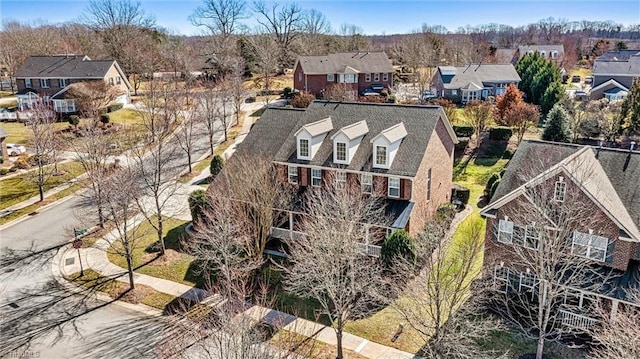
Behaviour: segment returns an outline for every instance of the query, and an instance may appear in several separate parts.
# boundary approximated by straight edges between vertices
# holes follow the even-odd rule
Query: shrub
[[[3,176],[7,174],[8,172],[9,174],[9,169],[7,168],[1,168],[0,171],[0,175]]]
[[[107,112],[114,112],[119,110],[123,108],[123,104],[119,103],[115,104],[114,104],[107,107]]]
[[[299,94],[294,97],[291,103],[292,106],[296,108],[307,108],[310,104],[315,98],[315,96],[314,95],[309,93],[304,92]]]
[[[511,150],[507,149],[508,150],[505,150],[502,156],[503,159],[511,159],[513,156],[513,152]]]
[[[456,206],[450,203],[447,204],[444,204],[438,207],[436,214],[436,219],[441,223],[445,224],[448,229],[450,225],[457,212]]]
[[[212,159],[210,165],[210,172],[212,177],[216,177],[222,169],[224,165],[224,159],[219,155],[215,155]]]
[[[509,140],[513,134],[511,128],[507,127],[503,127],[502,126],[498,127],[494,127],[490,129],[489,138],[492,140]]]
[[[508,143],[500,141],[502,142],[498,142],[490,143],[485,150],[483,157],[490,158],[502,158],[506,149]]]
[[[452,195],[452,199],[457,199],[466,205],[468,203],[470,196],[470,189],[467,188],[462,186],[456,185],[453,186]]]
[[[79,116],[75,115],[70,115],[68,119],[68,123],[72,126],[76,127],[79,125],[80,121]]]
[[[110,122],[110,118],[109,115],[104,114],[100,116],[100,119],[101,123],[105,125]]]
[[[464,125],[454,125],[453,128],[454,131],[457,137],[471,137],[474,133],[474,129],[472,126]]]
[[[282,97],[286,99],[289,99],[293,97],[293,92],[291,87],[285,87],[283,90]]]
[[[189,206],[193,223],[197,223],[198,220],[202,218],[203,211],[206,200],[206,191],[199,189],[191,193],[188,199]]]
[[[501,178],[501,174],[497,173],[499,172],[494,172],[490,177],[485,187],[485,192],[484,190],[485,195],[489,196],[490,192],[491,194],[491,189],[496,181],[499,181]]]
[[[396,103],[397,100],[396,95],[392,94],[387,97],[387,103]]]
[[[396,258],[404,258],[415,262],[417,257],[414,240],[410,237],[408,233],[403,230],[400,230],[393,233],[384,240],[381,250],[381,258],[387,266],[391,266],[394,262]]]
[[[10,167],[9,170],[10,173],[15,172],[16,172],[18,168],[14,165],[15,166]]]
[[[462,151],[466,149],[468,145],[469,141],[469,138],[458,138],[459,142],[456,144],[455,145],[455,151]]]
[[[498,180],[494,182],[490,190],[489,197],[488,195],[488,200],[490,200],[493,196],[494,195],[497,188],[500,182],[500,179],[498,179]]]
[[[43,164],[44,165],[49,164],[51,161],[51,157],[45,154],[41,154],[39,155],[33,155],[28,158],[29,165],[32,166],[37,166],[39,162]]]
[[[14,166],[18,169],[26,169],[30,168],[29,159],[29,155],[27,154],[20,154],[14,164]]]

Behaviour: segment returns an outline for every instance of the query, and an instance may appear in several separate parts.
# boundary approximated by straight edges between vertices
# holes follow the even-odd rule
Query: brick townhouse
[[[372,255],[379,255],[379,243],[388,234],[396,230],[403,229],[414,235],[420,230],[425,222],[441,205],[450,201],[454,147],[457,139],[445,114],[440,107],[342,102],[315,101],[306,109],[268,108],[237,151],[246,156],[264,156],[271,160],[278,169],[279,179],[297,187],[299,195],[309,188],[326,186],[328,182],[346,190],[358,190],[364,195],[377,195],[386,197],[387,219],[372,226],[367,252]],[[271,230],[274,238],[290,238],[300,234],[299,218],[306,214],[290,211],[287,223]]]

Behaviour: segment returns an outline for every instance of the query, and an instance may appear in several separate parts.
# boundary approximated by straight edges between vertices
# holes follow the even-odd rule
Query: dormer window
[[[310,123],[303,126],[295,133],[297,146],[297,159],[311,161],[317,152],[325,138],[327,133],[333,129],[331,118],[329,117],[322,120]]]
[[[541,56],[544,57],[546,56],[546,51],[542,50],[543,51],[540,51]]]
[[[308,158],[309,156],[309,139],[304,138],[300,138],[298,142],[298,157],[301,158]]]
[[[375,157],[375,164],[379,166],[387,166],[387,147],[385,146],[376,146]]]
[[[551,58],[555,58],[553,59],[557,58],[558,55],[558,51],[555,51],[555,50],[551,52]]]
[[[334,162],[346,162],[347,152],[347,148],[346,150],[347,144],[344,142],[336,142],[336,161]]]
[[[566,194],[566,183],[563,181],[563,177],[559,177],[559,180],[555,183],[554,196],[554,200],[558,202],[562,202],[565,200]]]
[[[371,140],[373,153],[373,168],[389,169],[392,164],[403,138],[408,135],[403,123],[399,123],[383,131]]]

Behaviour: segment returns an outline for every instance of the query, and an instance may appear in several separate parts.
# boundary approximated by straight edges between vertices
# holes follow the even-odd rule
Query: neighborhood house
[[[508,86],[513,83],[517,86],[521,79],[516,71],[514,66],[510,64],[471,64],[462,67],[444,66],[439,66],[432,80],[431,87],[435,89],[438,96],[449,99],[453,102],[465,104],[472,101],[479,100],[485,100],[492,96],[498,96],[503,94]]]
[[[602,55],[594,61],[593,72],[593,84],[590,93],[590,98],[594,100],[604,98],[610,101],[622,100],[627,96],[634,79],[640,77],[640,50],[622,50],[618,51],[610,51]]]
[[[130,90],[131,86],[125,74],[115,60],[91,60],[88,56],[76,55],[62,55],[58,56],[30,56],[16,72],[16,77],[18,109],[22,111],[32,108],[35,103],[43,102],[52,104],[54,110],[58,113],[73,113],[77,111],[75,100],[66,96],[67,92],[74,83],[93,81],[103,81],[116,88],[119,94],[115,102],[125,104],[129,102]]]
[[[277,166],[280,180],[297,187],[299,196],[308,188],[321,188],[331,183],[335,188],[352,191],[356,190],[367,196],[381,196],[386,198],[386,220],[370,226],[366,253],[379,256],[380,242],[389,234],[402,228],[414,236],[439,206],[450,201],[454,147],[457,139],[444,112],[440,107],[342,102],[314,101],[306,110],[279,108],[269,108],[262,116],[239,148],[238,152],[251,156],[265,155]],[[289,220],[280,227],[272,229],[272,237],[283,239],[301,235],[300,218],[305,215],[303,209],[288,212]]]

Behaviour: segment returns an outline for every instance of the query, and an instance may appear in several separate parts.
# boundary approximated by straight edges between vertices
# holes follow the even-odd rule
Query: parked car
[[[26,149],[24,146],[20,145],[7,143],[6,145],[7,147],[7,151],[10,156],[17,156],[20,154],[26,153]]]
[[[369,88],[362,91],[361,96],[375,96],[380,95],[380,93],[375,91],[372,89]]]
[[[380,92],[383,90],[384,90],[385,86],[381,84],[374,84],[370,86],[370,89],[374,91],[379,93]]]
[[[582,80],[581,79],[580,75],[573,75],[572,78],[572,83],[578,83]]]
[[[437,97],[434,92],[429,91],[425,91],[422,96],[423,100],[428,100],[435,99]]]
[[[574,94],[574,98],[577,100],[583,100],[587,99],[587,94],[585,91],[581,90],[576,90]]]
[[[589,85],[593,83],[593,78],[594,80],[593,76],[587,76],[586,78],[585,76],[584,82],[585,84],[589,84]]]

